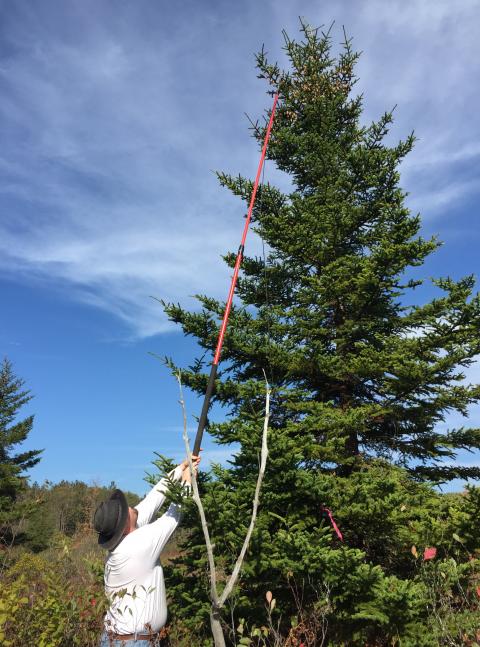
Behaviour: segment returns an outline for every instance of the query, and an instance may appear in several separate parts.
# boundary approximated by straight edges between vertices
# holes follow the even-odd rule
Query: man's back
[[[108,554],[105,566],[105,591],[111,602],[105,618],[105,629],[116,634],[128,634],[157,632],[165,625],[167,618],[167,606],[163,570],[159,562],[160,555],[165,545],[178,525],[180,518],[180,507],[174,504],[170,505],[166,513],[152,523],[151,520],[164,501],[168,482],[163,478],[135,508],[138,512],[137,528],[125,536],[118,546]],[[178,466],[171,475],[174,480],[179,480],[182,474],[181,466]]]

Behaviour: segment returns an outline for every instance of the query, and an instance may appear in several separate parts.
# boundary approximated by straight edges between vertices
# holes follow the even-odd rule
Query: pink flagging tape
[[[323,507],[323,509],[328,515],[329,519],[336,534],[339,539],[343,542],[343,536],[334,519],[331,511],[329,508]]]

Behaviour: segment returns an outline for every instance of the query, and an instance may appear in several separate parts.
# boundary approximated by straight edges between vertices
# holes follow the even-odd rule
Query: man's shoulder
[[[120,562],[132,554],[135,550],[138,540],[136,536],[137,532],[141,529],[137,529],[125,536],[117,547],[112,551],[108,555],[106,563],[109,564]]]
[[[109,553],[108,562],[111,559],[121,559],[135,551],[143,542],[145,538],[151,531],[152,523],[150,523],[137,528],[124,537],[120,544],[113,551]]]

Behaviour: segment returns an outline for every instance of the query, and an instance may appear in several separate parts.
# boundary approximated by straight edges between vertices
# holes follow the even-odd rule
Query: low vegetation
[[[231,644],[270,647],[312,647],[324,645],[400,645],[409,647],[463,645],[474,647],[480,640],[480,488],[470,488],[462,493],[441,494],[424,485],[412,486],[400,471],[379,464],[353,479],[322,482],[335,504],[335,517],[343,535],[343,544],[332,529],[328,515],[320,515],[307,543],[297,544],[293,520],[284,516],[278,538],[283,550],[271,556],[270,565],[257,564],[255,546],[245,565],[244,576],[235,590],[231,607],[231,622],[226,624],[226,634]],[[28,522],[23,520],[15,544],[1,550],[0,625],[0,644],[12,647],[30,647],[33,636],[38,647],[97,646],[107,603],[103,591],[103,553],[98,547],[90,525],[92,507],[105,491],[78,482],[55,485],[35,486],[27,490],[27,498],[34,496],[39,510]],[[192,533],[187,529],[194,508],[189,505],[181,528],[162,556],[170,599],[170,622],[165,631],[165,643],[174,647],[212,645],[208,630],[208,609],[203,546],[194,547]],[[193,549],[197,554],[197,589],[203,581],[205,594],[196,600],[188,593],[191,588],[182,563]],[[322,563],[321,581],[311,574]],[[252,578],[260,568],[263,574],[252,587]],[[41,531],[49,538],[40,545],[37,539]],[[260,542],[265,528],[258,528],[255,541]],[[129,494],[131,503],[136,503],[135,495]]]

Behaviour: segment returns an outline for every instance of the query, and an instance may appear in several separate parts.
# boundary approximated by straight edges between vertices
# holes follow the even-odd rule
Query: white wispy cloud
[[[411,192],[411,205],[431,218],[460,198],[478,191],[478,174],[472,170],[480,152],[477,142],[480,128],[471,106],[478,104],[476,30],[480,13],[476,2],[383,2],[372,0],[363,3],[339,2],[326,8],[315,2],[265,3],[261,6],[246,0],[240,14],[201,2],[167,10],[153,2],[144,6],[85,2],[76,7],[43,1],[3,8],[5,29],[0,62],[0,177],[0,269],[22,281],[41,281],[66,291],[71,297],[119,316],[133,336],[148,336],[168,329],[168,324],[151,295],[192,305],[191,295],[202,291],[223,298],[228,286],[228,273],[219,255],[238,246],[244,207],[218,187],[210,168],[254,175],[258,157],[257,147],[248,136],[243,110],[258,115],[268,102],[254,74],[252,54],[264,41],[274,57],[281,57],[281,28],[297,35],[299,13],[315,25],[336,20],[335,39],[340,40],[342,23],[355,38],[353,45],[365,51],[359,64],[360,90],[365,92],[366,119],[376,118],[384,110],[398,104],[393,138],[405,136],[414,126],[421,141],[403,169],[404,183]],[[260,251],[259,243],[251,235],[247,251]]]

